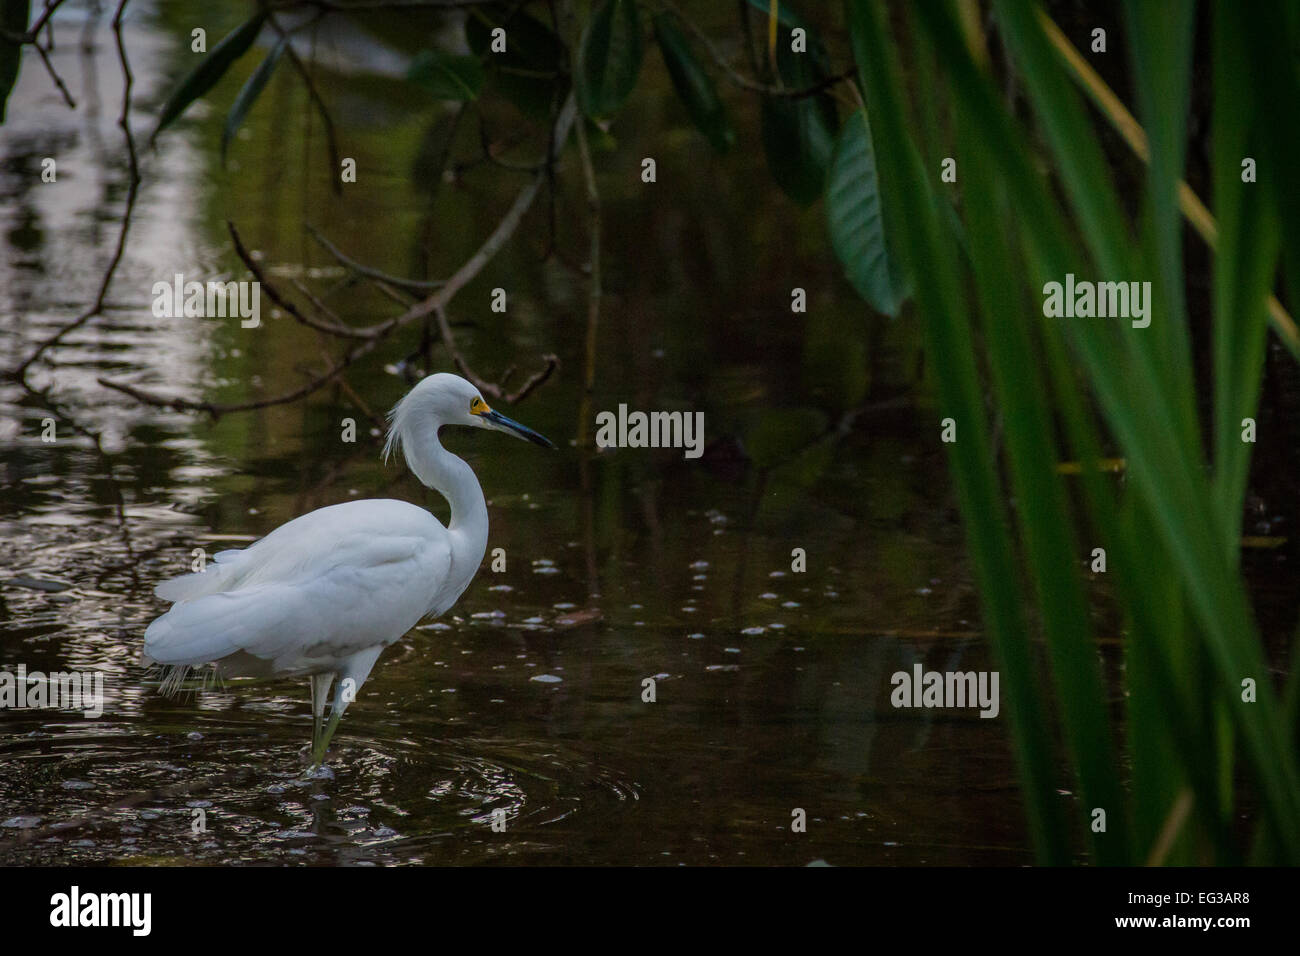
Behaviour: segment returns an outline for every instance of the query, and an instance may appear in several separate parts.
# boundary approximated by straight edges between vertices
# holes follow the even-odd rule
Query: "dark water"
[[[0,666],[102,672],[104,715],[33,709],[0,711],[0,862],[549,863],[1023,863],[1030,860],[1004,720],[889,706],[890,674],[899,669],[988,669],[914,324],[870,317],[832,263],[820,207],[802,211],[775,193],[762,166],[752,104],[737,99],[739,148],[721,160],[687,127],[655,58],[611,149],[597,155],[605,217],[605,288],[594,409],[702,409],[710,450],[699,462],[672,451],[615,450],[586,461],[577,449],[586,298],[584,209],[576,161],[562,166],[553,204],[540,199],[512,242],[452,305],[467,358],[489,378],[555,351],[561,372],[511,413],[557,441],[555,454],[488,433],[444,436],[480,475],[506,571],[484,569],[448,617],[414,630],[384,655],[336,735],[329,778],[302,778],[311,718],[306,682],[234,683],[175,699],[159,698],[138,660],[142,630],[162,609],[152,585],[189,567],[191,550],[240,546],[311,508],[359,497],[396,496],[447,510],[397,465],[382,466],[373,421],[406,390],[405,370],[424,367],[415,328],[306,402],[220,418],[143,407],[96,383],[100,375],[190,397],[234,402],[291,388],[338,349],[264,304],[263,328],[245,331],[234,320],[155,319],[149,291],[156,280],[246,277],[223,225],[231,218],[277,282],[305,281],[349,323],[377,322],[400,307],[367,287],[338,285],[346,273],[305,232],[309,222],[356,259],[404,275],[444,275],[476,248],[526,179],[522,174],[471,165],[456,182],[429,180],[421,163],[448,130],[444,108],[397,83],[410,53],[358,32],[318,36],[319,81],[360,175],[334,197],[319,122],[309,122],[303,88],[283,69],[262,97],[223,171],[218,148],[222,114],[264,47],[141,159],[144,179],[128,245],[102,314],[30,370],[32,389],[0,385]],[[118,129],[121,77],[108,23],[72,9],[56,18],[56,63],[78,105],[70,112],[29,53],[0,136],[0,352],[8,365],[91,303],[118,234],[128,175]],[[189,30],[203,24],[212,42],[238,21],[197,13],[199,4],[132,5],[126,37],[135,77],[135,127],[142,142],[170,84],[189,64]],[[640,184],[639,159],[658,158],[658,183]],[[808,290],[809,315],[790,314],[793,286]],[[44,156],[58,159],[58,183],[39,182]],[[504,316],[487,307],[496,286],[510,296]],[[343,418],[359,422],[358,442],[340,441]],[[807,811],[807,833],[790,832],[794,809]],[[644,678],[657,677],[657,701],[642,702]],[[839,434],[832,426],[865,401],[866,408]],[[57,442],[40,440],[47,417],[57,418]],[[75,432],[73,423],[102,434],[101,448]],[[794,548],[807,552],[807,571],[792,571]],[[431,370],[450,366],[435,346]],[[504,809],[506,833],[488,825]]]

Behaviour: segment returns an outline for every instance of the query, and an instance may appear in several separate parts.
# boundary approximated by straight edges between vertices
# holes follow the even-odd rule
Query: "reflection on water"
[[[303,228],[309,222],[350,254],[396,274],[448,269],[475,249],[520,184],[501,170],[468,168],[454,184],[421,178],[421,158],[447,127],[440,105],[402,100],[403,53],[378,36],[320,36],[321,82],[362,174],[335,198],[320,166],[321,130],[306,123],[302,88],[278,75],[222,170],[218,122],[183,122],[142,159],[145,179],[125,256],[101,317],[69,337],[29,378],[45,395],[1,385],[0,667],[105,673],[105,715],[93,721],[67,711],[0,711],[0,862],[227,862],[1020,863],[1029,859],[1004,723],[967,713],[893,710],[888,677],[898,669],[988,669],[956,523],[910,323],[874,326],[829,260],[820,211],[752,201],[757,129],[741,128],[741,149],[720,160],[668,110],[663,75],[637,94],[647,123],[615,125],[616,147],[599,157],[606,222],[605,326],[594,407],[701,409],[711,447],[699,463],[673,452],[615,451],[584,466],[570,440],[548,457],[491,434],[450,434],[447,444],[474,465],[491,504],[491,548],[505,548],[506,571],[483,571],[447,619],[418,628],[386,653],[335,737],[332,779],[299,777],[311,725],[306,682],[234,683],[173,701],[157,697],[137,661],[142,630],[161,609],[152,584],[188,568],[192,552],[252,540],[302,511],[351,498],[386,495],[446,508],[399,469],[379,463],[376,418],[404,392],[419,330],[308,401],[219,419],[144,408],[96,383],[101,376],[228,402],[285,389],[323,361],[315,334],[268,309],[257,331],[228,320],[156,319],[148,309],[155,280],[243,277],[223,224],[233,219],[272,277],[312,280],[347,321],[365,323],[394,313],[394,303],[361,286],[329,284],[343,273]],[[92,301],[119,227],[128,173],[115,124],[121,88],[111,34],[73,9],[57,17],[55,62],[80,102],[69,112],[41,70],[26,62],[0,137],[0,348],[6,366]],[[577,253],[548,256],[548,210],[540,202],[515,240],[456,301],[465,352],[488,375],[556,351],[562,372],[527,401],[527,422],[557,440],[577,436],[586,285]],[[191,5],[134,5],[126,37],[136,77],[134,108],[142,141],[170,81],[187,66]],[[556,193],[561,250],[580,249],[581,195],[568,174]],[[859,402],[870,378],[873,403],[840,436],[794,453]],[[218,117],[258,58],[250,56],[197,116]],[[656,191],[640,186],[633,158],[658,152]],[[810,315],[790,314],[791,287],[808,289]],[[39,182],[43,156],[58,157],[58,183]],[[506,315],[487,308],[494,287],[509,290]],[[70,430],[69,419],[102,434],[102,449]],[[357,444],[340,442],[340,422],[362,422]],[[793,809],[807,810],[808,833],[791,833]],[[41,442],[42,422],[57,418],[59,441]],[[807,571],[792,571],[792,549],[807,552]],[[656,677],[656,702],[641,700],[646,677]],[[213,37],[235,21],[206,24]]]

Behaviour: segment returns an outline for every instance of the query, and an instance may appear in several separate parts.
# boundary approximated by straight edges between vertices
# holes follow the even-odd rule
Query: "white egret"
[[[313,765],[319,765],[342,715],[383,651],[423,618],[443,614],[455,603],[476,573],[485,552],[488,535],[488,513],[481,487],[469,464],[442,447],[438,429],[447,424],[501,430],[552,449],[546,438],[489,408],[473,384],[454,374],[438,373],[423,379],[392,409],[384,459],[399,447],[418,480],[442,494],[450,504],[450,520],[446,528],[424,508],[400,500],[366,499],[325,507],[291,520],[245,549],[221,551],[204,570],[159,583],[154,593],[175,604],[149,626],[144,635],[144,660],[165,666],[162,693],[175,693],[190,667],[214,662],[222,676],[309,676],[313,711]],[[339,680],[327,726],[321,731],[326,697],[335,678]]]

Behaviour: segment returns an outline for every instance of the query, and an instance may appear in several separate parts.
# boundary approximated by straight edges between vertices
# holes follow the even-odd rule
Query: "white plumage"
[[[451,519],[446,527],[421,507],[398,500],[370,499],[329,506],[291,520],[246,549],[219,552],[205,570],[159,583],[154,592],[174,605],[144,632],[144,660],[166,666],[163,693],[176,691],[189,667],[215,662],[221,675],[308,676],[312,679],[314,726],[313,759],[319,764],[340,717],[383,651],[423,618],[445,613],[473,579],[486,549],[489,516],[479,483],[467,463],[443,449],[437,430],[448,423],[501,430],[552,448],[546,439],[489,408],[471,382],[443,372],[422,380],[393,408],[385,458],[400,447],[412,472],[426,485],[439,491],[451,504]],[[320,733],[326,695],[335,677],[339,680],[327,729]]]

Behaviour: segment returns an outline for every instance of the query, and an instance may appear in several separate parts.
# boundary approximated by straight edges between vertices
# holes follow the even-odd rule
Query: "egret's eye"
[[[476,415],[483,415],[491,410],[481,398],[476,396],[471,402],[470,409],[470,413]]]

